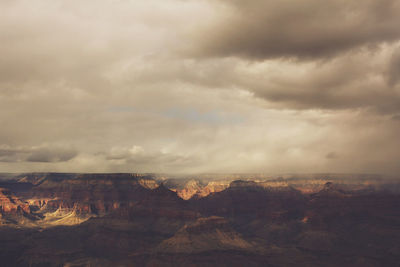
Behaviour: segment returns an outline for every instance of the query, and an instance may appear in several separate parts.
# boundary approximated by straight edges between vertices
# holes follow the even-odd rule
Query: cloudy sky
[[[400,2],[396,0],[251,0],[86,0],[1,0],[0,6],[0,172],[49,171],[90,172],[163,172],[186,173],[209,172],[338,172],[397,173],[400,169]]]

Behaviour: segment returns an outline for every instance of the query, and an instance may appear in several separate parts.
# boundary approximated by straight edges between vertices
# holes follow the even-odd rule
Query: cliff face
[[[256,182],[239,180],[232,182],[228,188],[220,192],[212,194],[197,200],[192,200],[192,204],[204,214],[219,216],[232,219],[241,218],[241,220],[265,220],[276,221],[294,219],[301,217],[306,205],[306,198],[298,191],[290,187],[276,187],[272,188],[263,186]]]
[[[271,191],[281,190],[290,187],[299,191],[304,194],[313,194],[325,189],[327,183],[331,182],[330,178],[307,179],[293,179],[251,180],[248,178],[241,180],[231,180],[227,179],[223,180],[215,180],[206,182],[196,179],[177,181],[175,179],[167,180],[165,184],[170,190],[177,192],[178,196],[185,200],[202,198],[214,193],[223,191],[227,188],[244,187],[262,187]],[[336,188],[347,191],[369,191],[374,188],[382,188],[386,186],[376,181],[353,181],[349,183],[343,180],[338,180],[335,184]],[[386,187],[386,189],[392,189],[397,188],[400,193],[399,185],[395,184],[390,187]]]
[[[189,199],[195,195],[200,193],[204,187],[200,182],[195,180],[191,180],[185,184],[184,188],[180,189],[175,189],[177,193],[181,198],[186,200]]]
[[[24,195],[27,199],[40,201],[42,200],[46,201],[46,206],[50,209],[58,209],[56,208],[70,209],[74,208],[79,213],[88,214],[104,214],[120,207],[132,205],[139,200],[150,191],[149,187],[155,187],[154,183],[128,175],[123,174],[119,175],[115,174],[110,176],[97,174],[92,176],[86,175],[80,175],[72,179],[56,179],[49,177]]]
[[[36,225],[46,226],[60,224],[72,224],[72,222],[82,222],[93,216],[102,216],[120,208],[130,207],[142,200],[154,189],[158,187],[158,183],[150,177],[131,174],[52,174],[45,174],[25,175],[19,178],[19,183],[31,183],[32,187],[28,190],[23,190],[17,193],[22,201],[12,195],[9,190],[3,190],[0,194],[0,210],[4,213],[24,213],[36,216],[32,223]],[[15,189],[14,183],[9,183]],[[20,221],[26,223],[25,219]],[[16,220],[17,225],[19,220]]]
[[[31,220],[36,220],[35,216],[31,212],[31,208],[29,204],[21,200],[11,193],[8,189],[0,188],[0,225],[8,225],[12,224],[13,225],[21,223],[23,224],[30,223]]]
[[[210,182],[204,187],[202,189],[199,193],[196,194],[197,198],[199,198],[207,196],[210,194],[220,192],[224,190],[229,187],[229,181],[212,181],[214,182]]]
[[[148,179],[144,178],[139,178],[138,181],[141,186],[148,189],[154,189],[158,187],[159,185],[155,180],[147,178]]]
[[[274,181],[254,181],[245,179],[228,182],[188,180],[173,182],[177,192],[170,190],[172,183],[154,181],[149,177],[121,174],[69,175],[42,174],[35,176],[25,176],[20,183],[35,183],[24,187],[9,183],[10,189],[0,189],[0,263],[5,266],[213,266],[395,266],[400,258],[399,238],[400,206],[400,194],[382,190],[358,190],[359,186],[338,184],[334,182],[317,183],[321,190],[311,193],[304,193],[294,185],[307,187],[304,182],[280,180]],[[186,188],[197,192],[188,200],[184,200],[177,194]],[[208,187],[216,191],[201,197],[196,197]]]
[[[225,189],[229,186],[229,181],[212,181],[205,184],[198,180],[191,180],[187,182],[182,186],[177,186],[176,184],[168,185],[166,186],[171,190],[177,192],[178,196],[186,200],[193,198],[201,198],[207,196],[212,193],[219,192]]]
[[[31,211],[28,203],[22,202],[21,200],[14,196],[12,194],[8,189],[0,188],[0,212],[2,215],[13,214],[21,214],[21,215],[25,213],[29,214]]]

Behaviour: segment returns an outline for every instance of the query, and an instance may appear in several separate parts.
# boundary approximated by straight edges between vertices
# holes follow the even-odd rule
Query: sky
[[[1,0],[0,5],[0,172],[58,171],[63,172],[242,173],[313,173],[320,172],[397,174],[400,167],[400,0],[295,0],[242,1],[236,0],[39,0]]]

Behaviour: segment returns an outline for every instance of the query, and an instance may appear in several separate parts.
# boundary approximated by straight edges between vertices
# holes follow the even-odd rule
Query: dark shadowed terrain
[[[363,266],[400,266],[400,188],[396,178],[364,175],[292,175],[283,176],[217,175],[176,178],[171,176],[128,174],[88,174],[36,173],[15,175],[5,173],[0,181],[0,266]]]

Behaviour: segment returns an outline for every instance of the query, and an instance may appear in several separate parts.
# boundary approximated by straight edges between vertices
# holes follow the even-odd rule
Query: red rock
[[[3,215],[8,214],[17,214],[30,213],[31,211],[28,203],[23,202],[14,196],[13,196],[9,190],[2,188],[0,188],[0,211]]]

